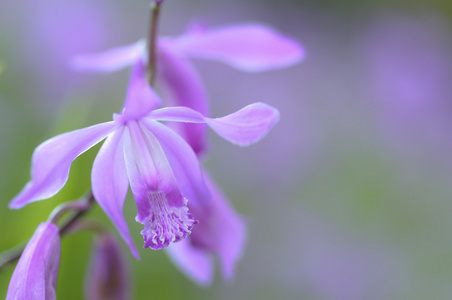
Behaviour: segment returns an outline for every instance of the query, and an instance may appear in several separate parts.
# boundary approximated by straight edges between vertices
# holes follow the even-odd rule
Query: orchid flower
[[[39,225],[30,241],[29,241],[22,254],[12,276],[8,289],[6,299],[9,300],[25,299],[48,300],[55,300],[57,296],[55,292],[59,266],[60,252],[60,240],[58,228],[54,223],[46,222]]]
[[[187,202],[200,203],[209,198],[197,157],[190,146],[182,138],[169,128],[158,121],[183,122],[206,124],[222,137],[235,144],[245,146],[256,142],[263,137],[278,120],[279,114],[275,108],[262,103],[254,103],[236,112],[221,118],[209,118],[194,110],[187,107],[169,107],[158,109],[162,101],[146,82],[145,66],[143,60],[138,60],[134,66],[122,114],[113,114],[113,121],[103,123],[59,135],[44,142],[35,149],[32,161],[32,179],[10,203],[10,208],[20,208],[31,202],[48,198],[56,194],[68,180],[70,165],[75,158],[102,140],[107,138],[94,161],[91,178],[93,194],[99,204],[110,218],[136,258],[140,257],[131,237],[122,210],[129,183],[136,202],[138,212],[136,220],[144,225],[143,235],[145,248],[160,249],[167,247],[170,243],[180,241],[190,234],[193,227],[197,222],[187,208]]]
[[[167,249],[167,253],[172,261],[182,272],[199,285],[206,286],[210,285],[214,276],[214,263],[211,256],[217,256],[221,269],[221,273],[224,280],[229,281],[233,279],[236,264],[241,258],[246,241],[246,227],[242,218],[236,213],[224,194],[208,175],[204,172],[206,184],[212,196],[211,201],[204,205],[189,205],[190,210],[199,223],[194,229],[191,235],[179,243],[170,245]]]
[[[177,99],[184,98],[183,105],[193,109],[206,116],[209,112],[207,97],[203,84],[196,70],[188,59],[192,58],[221,61],[239,70],[250,72],[260,72],[290,66],[304,59],[304,49],[295,41],[278,33],[270,27],[258,24],[244,24],[212,29],[207,29],[201,26],[193,26],[184,34],[178,37],[166,37],[158,39],[158,74],[157,79],[162,91],[169,105],[181,105]],[[78,70],[104,72],[111,72],[134,64],[137,59],[146,59],[146,45],[144,40],[131,45],[115,48],[98,54],[84,55],[75,58],[72,62],[72,67]],[[196,154],[201,154],[205,151],[206,129],[205,124],[177,123],[172,125],[178,132],[192,147]]]
[[[174,38],[160,38],[158,45],[158,82],[169,105],[185,106],[193,109],[206,116],[209,112],[207,97],[200,77],[188,58],[201,58],[220,61],[240,70],[252,72],[263,71],[289,66],[303,60],[304,50],[294,41],[280,35],[270,28],[262,25],[249,24],[213,29],[208,29],[198,26],[192,26],[184,35]],[[190,236],[181,243],[173,244],[167,252],[174,263],[191,279],[204,286],[210,284],[213,278],[213,266],[212,255],[218,256],[224,280],[231,280],[234,269],[242,254],[246,238],[246,228],[242,219],[234,210],[218,187],[207,177],[205,182],[213,199],[203,201],[189,202],[188,206],[194,217],[200,221]],[[146,44],[141,41],[132,45],[112,49],[102,53],[77,57],[73,62],[73,67],[80,70],[110,72],[130,65],[138,59],[146,59]],[[168,125],[184,138],[198,156],[203,155],[207,148],[206,124],[196,123],[173,123]]]

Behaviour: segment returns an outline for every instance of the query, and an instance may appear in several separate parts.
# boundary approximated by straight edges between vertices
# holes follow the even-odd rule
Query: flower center
[[[148,197],[150,206],[148,216],[141,222],[145,227],[141,232],[144,238],[144,248],[150,247],[155,250],[162,249],[168,246],[172,242],[177,242],[183,239],[190,234],[193,226],[199,222],[193,219],[193,215],[188,212],[187,199],[184,198],[182,206],[173,206],[169,205],[165,194],[158,192],[149,192]]]

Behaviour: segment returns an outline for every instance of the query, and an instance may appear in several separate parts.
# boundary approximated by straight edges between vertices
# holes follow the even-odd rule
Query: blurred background
[[[305,62],[287,69],[253,74],[240,72],[218,63],[195,61],[204,79],[211,102],[212,116],[223,116],[255,101],[262,101],[277,107],[281,113],[281,121],[260,143],[248,148],[236,147],[212,135],[212,150],[205,164],[236,208],[248,221],[250,237],[234,283],[224,284],[217,271],[215,283],[209,288],[198,288],[177,270],[162,251],[140,249],[141,261],[136,261],[127,253],[133,267],[134,299],[296,299],[319,300],[390,299],[452,299],[452,83],[452,2],[444,0],[338,1],[191,0],[181,1],[167,0],[163,7],[160,30],[163,35],[179,35],[193,20],[216,26],[255,21],[269,25],[302,43],[308,53]],[[29,179],[31,154],[38,144],[56,134],[110,120],[113,113],[121,109],[129,74],[128,70],[108,75],[75,73],[68,68],[69,59],[79,53],[95,52],[136,41],[146,35],[149,1],[89,0],[50,1],[0,0],[0,226],[0,251],[14,247],[30,238],[38,224],[46,219],[53,208],[61,202],[83,196],[90,188],[90,170],[99,145],[74,161],[68,183],[58,195],[48,200],[32,204],[18,211],[10,211],[6,206]],[[83,232],[63,239],[57,295],[59,299],[80,299],[91,246],[92,234]],[[137,210],[129,192],[124,212],[137,245],[142,245],[141,226],[133,220]],[[14,265],[0,272],[0,298],[5,296]],[[100,208],[96,207],[88,216],[112,227]]]

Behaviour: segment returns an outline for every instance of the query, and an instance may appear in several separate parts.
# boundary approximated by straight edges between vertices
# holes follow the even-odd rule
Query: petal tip
[[[19,209],[23,207],[25,205],[17,204],[17,203],[12,201],[12,202],[9,203],[8,206],[9,209]]]
[[[139,254],[138,251],[135,246],[131,247],[133,246],[130,246],[130,251],[131,249],[132,255],[136,258],[134,259],[139,260],[141,259]]]
[[[25,186],[21,192],[12,199],[8,205],[9,210],[10,209],[19,209],[23,207],[32,202],[40,200],[41,199],[33,199],[33,196],[30,196],[30,190],[32,186],[32,182],[28,182]]]
[[[230,142],[239,146],[248,146],[261,140],[278,121],[279,119],[279,111],[275,108],[267,104],[261,102],[257,102],[249,105],[236,112],[221,118],[213,119],[205,118],[207,124],[218,134]]]

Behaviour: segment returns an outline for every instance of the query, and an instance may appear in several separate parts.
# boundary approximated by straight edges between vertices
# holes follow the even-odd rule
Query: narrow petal
[[[114,224],[129,247],[134,256],[139,260],[139,255],[131,237],[129,231],[127,224],[123,215],[123,207],[128,188],[128,179],[124,160],[123,147],[123,139],[122,135],[125,128],[121,127],[107,138],[100,150],[94,162],[92,172],[92,187],[95,198],[99,204]]]
[[[70,66],[75,70],[81,71],[104,72],[112,72],[132,65],[140,58],[144,57],[145,45],[145,41],[140,41],[140,42],[130,45],[114,48],[101,53],[80,55],[76,57],[70,62]]]
[[[166,247],[172,242],[177,242],[183,239],[190,234],[193,227],[196,222],[188,211],[187,204],[187,199],[183,198],[173,174],[168,161],[159,143],[153,134],[148,129],[144,128],[138,123],[134,127],[128,124],[129,130],[124,133],[124,150],[126,163],[126,167],[132,191],[137,205],[138,213],[136,220],[144,225],[144,229],[141,233],[144,238],[144,248],[150,247],[155,250],[161,249]],[[152,172],[147,172],[149,169],[142,164],[152,164]],[[139,129],[142,136],[137,135]],[[147,176],[155,176],[155,178],[147,178]]]
[[[236,112],[221,118],[212,119],[206,118],[207,123],[217,134],[234,144],[241,146],[246,146],[254,143],[258,141],[267,134],[267,133],[279,119],[279,114],[278,110],[264,103],[255,103],[250,105],[249,105]]]
[[[58,273],[60,252],[60,245],[59,230],[57,226],[52,223],[42,223],[36,230],[33,236],[25,248],[13,273],[8,289],[6,300],[26,299],[47,300],[52,300],[56,299],[56,295],[55,291],[56,287]]]
[[[209,202],[210,196],[205,184],[204,179],[197,156],[184,139],[169,128],[161,123],[150,120],[143,120],[142,123],[153,133],[160,143],[167,158],[170,164],[178,184],[183,195],[191,203],[197,203],[197,205],[207,204]]]
[[[135,64],[132,73],[122,114],[120,117],[123,122],[126,122],[132,120],[138,120],[153,110],[161,105],[161,100],[151,87],[148,84],[146,76],[146,68],[144,63],[142,60],[138,60]]]
[[[247,238],[247,232],[244,220],[242,218],[234,209],[227,198],[219,187],[215,183],[207,173],[206,175],[206,183],[212,195],[211,209],[210,228],[207,230],[212,230],[214,235],[217,239],[215,250],[219,260],[222,275],[225,280],[232,280],[234,276],[236,265],[242,257]],[[197,235],[195,234],[192,238],[194,242],[192,243],[196,244]],[[200,231],[202,233],[202,227]]]
[[[256,142],[266,135],[266,134],[279,119],[279,114],[278,110],[264,103],[255,103],[245,107],[238,111],[224,117],[212,119],[204,117],[199,113],[186,107],[168,107],[155,110],[149,114],[149,118],[164,121],[188,122],[193,123],[202,123],[206,122],[217,134],[229,141],[240,146],[246,146]]]
[[[187,59],[179,55],[169,47],[159,46],[159,66],[158,68],[159,74],[158,78],[161,89],[165,97],[168,102],[168,106],[185,106],[197,111],[204,115],[208,115],[208,105],[207,96],[201,80],[197,72]],[[206,125],[202,124],[172,123],[170,126],[178,132],[189,144],[198,155],[203,153],[207,147],[207,142]]]
[[[130,299],[130,288],[131,284],[130,279],[130,271],[129,266],[122,250],[115,238],[107,234],[104,234],[96,238],[92,252],[89,267],[85,281],[85,299],[90,300],[126,300]]]
[[[148,116],[151,119],[155,119],[161,121],[187,122],[190,123],[205,123],[205,117],[198,112],[190,108],[182,106],[176,107],[166,107],[152,111]]]
[[[56,194],[64,185],[68,179],[70,166],[73,160],[81,154],[99,142],[115,129],[117,125],[113,122],[106,122],[86,128],[62,134],[48,140],[43,143],[36,148],[33,154],[31,175],[32,179],[24,188],[19,195],[14,198],[9,205],[10,208],[20,208],[31,202],[48,198]]]
[[[196,283],[201,286],[207,287],[212,283],[214,275],[214,266],[211,254],[203,250],[192,246],[189,238],[188,238],[180,242],[169,246],[166,251],[167,255],[174,264],[177,267],[188,277]]]
[[[215,60],[221,61],[241,70],[252,72],[262,71],[290,66],[300,61],[304,58],[304,50],[298,43],[291,39],[281,35],[271,28],[263,25],[255,24],[245,24],[202,31],[190,32],[175,40],[168,39],[168,44],[176,48],[187,56],[197,58]]]

